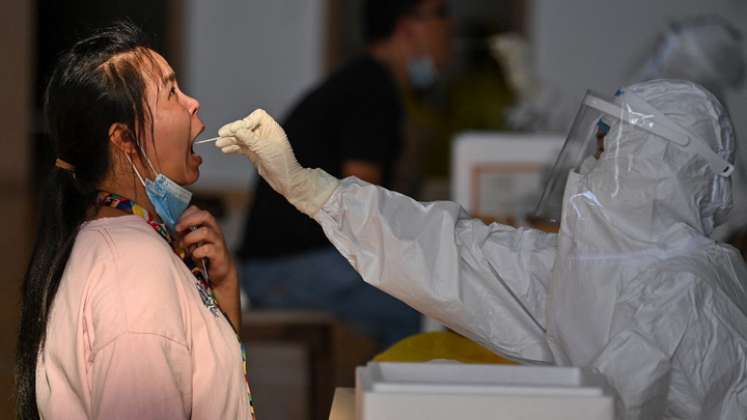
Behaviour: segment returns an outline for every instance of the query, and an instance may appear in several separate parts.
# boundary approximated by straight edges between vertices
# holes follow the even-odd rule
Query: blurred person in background
[[[364,53],[348,62],[304,96],[290,112],[282,126],[290,135],[297,158],[305,165],[321,168],[340,177],[354,176],[372,183],[391,187],[394,179],[394,167],[403,147],[404,112],[402,101],[403,92],[431,85],[450,58],[451,21],[445,0],[368,0],[364,7],[364,28],[367,47]],[[316,222],[297,211],[260,177],[256,186],[254,200],[248,212],[242,243],[238,252],[242,268],[242,283],[253,308],[299,309],[328,311],[360,332],[373,338],[383,347],[419,331],[420,315],[399,301],[360,281],[360,277],[350,265],[331,245]]]
[[[676,79],[687,80],[700,84],[717,97],[722,104],[726,104],[726,91],[738,89],[742,86],[745,74],[745,66],[741,31],[720,16],[710,15],[685,19],[672,23],[667,31],[660,36],[653,51],[640,67],[640,71],[633,77],[633,81],[645,81],[657,79]]]
[[[501,31],[500,25],[494,22],[495,18],[468,18],[458,24],[460,28],[455,38],[459,47],[448,72],[436,85],[410,91],[405,97],[405,106],[408,116],[407,145],[405,151],[409,156],[398,169],[399,181],[396,190],[429,201],[449,198],[449,174],[451,159],[452,141],[457,134],[467,131],[502,131],[506,129],[506,113],[515,102],[515,96],[504,75],[502,67],[491,57],[488,40],[491,35]]]
[[[740,88],[744,79],[745,67],[742,38],[740,31],[720,16],[697,16],[674,22],[659,36],[655,44],[636,65],[629,83],[660,79],[675,79],[691,81],[699,84],[715,95],[722,104],[726,106],[725,95],[727,91]],[[531,56],[531,45],[519,34],[505,33],[491,38],[491,48],[493,56],[505,69],[512,89],[519,95],[519,102],[509,114],[507,123],[511,128],[524,131],[543,131],[564,132],[576,110],[576,101],[539,79],[536,74]]]

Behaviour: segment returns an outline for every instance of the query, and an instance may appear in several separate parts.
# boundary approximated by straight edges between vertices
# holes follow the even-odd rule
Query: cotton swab
[[[221,138],[220,136],[218,137],[217,137],[196,141],[192,144],[202,144],[212,142],[214,142]],[[260,126],[260,124],[256,124],[255,126],[251,128],[252,133],[253,132],[257,130]]]
[[[195,140],[194,144],[201,144],[206,143],[213,142],[217,141],[220,137],[216,137],[212,138],[202,140],[196,141]]]

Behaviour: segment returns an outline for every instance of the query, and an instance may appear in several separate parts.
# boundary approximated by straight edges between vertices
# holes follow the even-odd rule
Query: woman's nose
[[[199,111],[200,107],[200,104],[198,100],[190,96],[185,94],[186,101],[187,103],[187,107],[189,111],[191,114],[195,114]]]

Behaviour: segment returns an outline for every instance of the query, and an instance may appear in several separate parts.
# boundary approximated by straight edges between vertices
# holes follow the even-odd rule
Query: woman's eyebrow
[[[173,71],[169,73],[162,78],[162,83],[165,85],[169,84],[169,82],[174,82],[176,79],[175,73]]]
[[[162,84],[156,86],[156,104],[157,102],[158,104],[161,93],[160,93],[162,88],[166,88],[169,84],[175,82],[176,78],[175,73],[171,71],[163,77],[161,79]]]

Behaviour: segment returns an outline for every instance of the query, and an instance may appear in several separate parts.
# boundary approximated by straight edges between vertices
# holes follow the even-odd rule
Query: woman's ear
[[[128,127],[121,123],[113,123],[108,131],[109,140],[115,148],[119,150],[128,156],[136,153],[137,151],[135,142]]]

